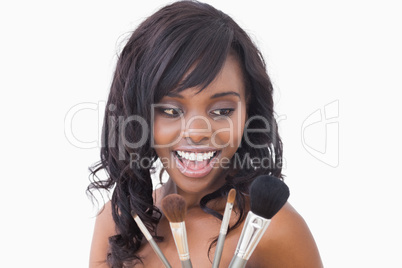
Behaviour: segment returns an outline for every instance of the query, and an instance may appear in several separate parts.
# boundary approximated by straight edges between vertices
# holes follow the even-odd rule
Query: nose
[[[188,141],[191,144],[202,144],[208,142],[211,137],[212,133],[212,126],[208,119],[203,116],[197,115],[199,116],[194,116],[190,118],[186,124],[186,126],[183,135]]]

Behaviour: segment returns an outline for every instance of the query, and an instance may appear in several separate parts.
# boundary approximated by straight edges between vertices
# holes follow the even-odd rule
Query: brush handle
[[[224,244],[225,238],[226,236],[229,223],[231,214],[233,207],[234,203],[232,202],[227,202],[226,204],[224,213],[222,221],[219,235],[215,252],[212,268],[218,268],[220,262]]]
[[[172,268],[171,266],[162,252],[160,248],[159,248],[153,238],[149,242],[151,246],[160,259],[167,268]]]
[[[220,263],[222,253],[225,240],[226,234],[220,233],[218,239],[216,249],[212,266],[212,268],[218,268]]]
[[[170,222],[171,231],[174,239],[179,256],[179,257],[182,262],[182,263],[188,261],[186,260],[190,260],[189,248],[188,247],[186,230],[185,223],[184,221],[182,222]],[[188,266],[186,267],[190,267],[192,266]]]
[[[189,259],[181,261],[182,267],[183,268],[192,268],[192,264],[190,260],[191,259]]]
[[[154,251],[163,263],[164,263],[165,267],[172,268],[171,266],[162,252],[154,240],[152,236],[138,215],[133,215],[133,217],[139,228],[143,234],[150,244]]]
[[[246,260],[238,256],[235,256],[231,261],[231,262],[228,268],[243,268],[245,267],[248,260]]]
[[[235,256],[238,256],[243,259],[248,260],[264,234],[270,223],[270,220],[255,214],[251,211],[249,211],[244,224],[243,229],[238,242],[235,253]]]
[[[251,211],[249,211],[245,221],[236,249],[234,256],[228,268],[243,268],[261,239],[264,233],[270,224],[270,220],[255,214]]]

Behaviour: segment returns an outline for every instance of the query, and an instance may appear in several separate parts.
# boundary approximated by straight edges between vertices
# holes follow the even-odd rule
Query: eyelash
[[[232,115],[234,111],[234,109],[230,108],[227,108],[223,109],[217,109],[212,111],[211,113],[212,113],[216,116],[221,116],[228,117]],[[227,113],[223,114],[214,114],[216,113],[213,113],[217,111],[224,111]]]
[[[171,118],[175,118],[180,116],[184,112],[180,109],[176,108],[160,108],[159,111],[164,115]],[[222,117],[228,117],[232,115],[234,111],[234,109],[230,108],[226,108],[224,109],[218,109],[211,111],[211,113],[213,116]],[[226,112],[223,114],[221,114],[222,111]],[[214,112],[219,112],[219,114],[218,114]]]
[[[183,112],[181,109],[175,108],[160,108],[159,111],[165,116],[173,118],[179,117]],[[171,111],[171,113],[166,112],[168,111]]]

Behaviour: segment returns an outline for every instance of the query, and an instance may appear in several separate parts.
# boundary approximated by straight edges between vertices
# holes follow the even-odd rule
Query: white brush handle
[[[133,217],[139,228],[143,234],[150,244],[154,251],[163,263],[167,268],[172,268],[171,266],[164,255],[160,249],[157,245],[152,236],[138,215],[136,215]]]
[[[215,253],[214,259],[213,261],[212,268],[218,268],[220,263],[222,253],[223,249],[223,247],[225,240],[226,234],[224,234],[220,233],[218,239],[216,248]]]
[[[170,264],[167,260],[163,253],[162,252],[160,248],[159,248],[153,238],[149,242],[151,246],[154,250],[157,255],[163,263],[167,268],[172,268]]]
[[[180,259],[183,267],[193,267],[187,265],[191,265],[189,252],[187,240],[187,236],[186,231],[185,222],[170,222],[170,225],[172,233]],[[184,264],[185,262],[186,266],[183,266]]]
[[[244,265],[237,259],[239,258],[245,260],[246,263],[250,257],[258,244],[269,225],[271,220],[262,217],[257,215],[250,211],[247,216],[244,226],[236,248],[235,254],[229,267],[230,268],[234,268],[245,267],[240,265]]]
[[[182,268],[192,268],[192,264],[190,260],[190,259],[182,261],[181,260]]]
[[[231,214],[233,207],[233,203],[226,203],[225,209],[221,225],[220,232],[218,239],[214,257],[212,268],[218,268],[220,262],[223,249],[224,243]]]
[[[230,263],[229,268],[245,268],[246,266],[246,264],[248,260],[246,260],[238,256],[234,256]]]

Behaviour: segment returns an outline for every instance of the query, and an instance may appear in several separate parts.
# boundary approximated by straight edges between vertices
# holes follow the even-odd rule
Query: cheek
[[[237,149],[241,143],[241,141],[243,136],[245,123],[246,120],[246,116],[245,112],[240,114],[239,113],[238,117],[234,126],[234,133],[233,137],[235,145],[236,145],[236,151]],[[244,109],[243,111],[245,111]]]
[[[172,122],[172,120],[168,120],[165,118],[156,117],[154,123],[153,127],[154,143],[156,145],[170,145],[170,144],[174,145],[180,135],[180,133],[181,125],[179,120],[176,122]]]
[[[246,120],[246,116],[245,112],[240,111],[232,116],[230,119],[224,120],[219,121],[214,123],[214,130],[215,130],[214,134],[216,134],[212,137],[212,141],[222,146],[229,147],[226,149],[232,149],[236,151],[241,142],[244,130],[245,120]],[[241,110],[245,111],[244,109]]]

